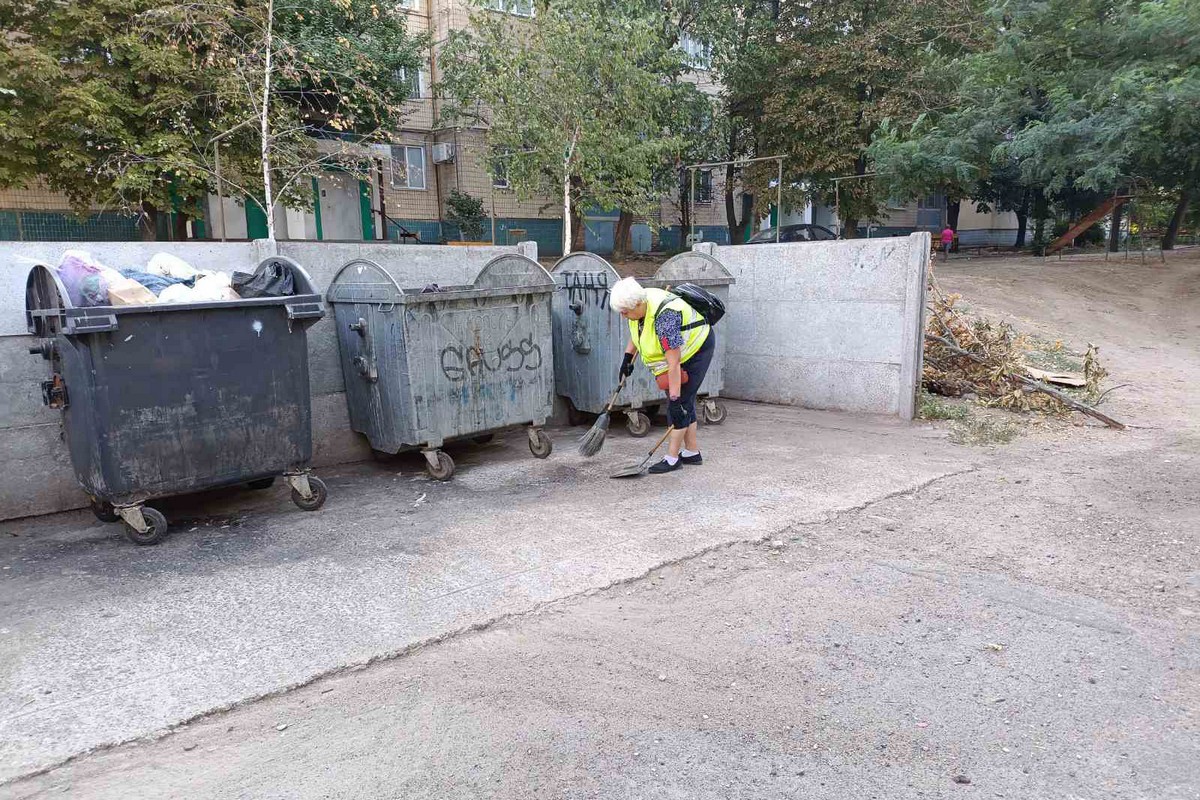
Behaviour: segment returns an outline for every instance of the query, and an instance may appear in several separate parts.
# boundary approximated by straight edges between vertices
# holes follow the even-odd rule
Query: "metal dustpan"
[[[644,474],[651,464],[657,451],[666,440],[674,429],[671,425],[666,430],[662,436],[642,461],[637,464],[630,466],[611,474],[610,478],[639,477]]]

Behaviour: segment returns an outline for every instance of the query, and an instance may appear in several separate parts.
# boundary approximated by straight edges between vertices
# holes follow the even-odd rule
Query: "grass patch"
[[[950,439],[956,443],[966,445],[980,445],[1003,444],[1010,442],[1021,433],[1020,425],[1008,419],[980,415],[954,421],[950,427]]]
[[[918,418],[926,420],[965,420],[971,416],[971,409],[965,402],[953,403],[930,393],[922,390],[919,397],[918,412]]]

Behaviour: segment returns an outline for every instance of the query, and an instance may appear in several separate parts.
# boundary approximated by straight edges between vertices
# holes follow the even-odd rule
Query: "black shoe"
[[[670,472],[681,468],[682,464],[682,459],[677,460],[674,464],[669,463],[664,457],[664,459],[650,467],[648,472],[652,474],[658,474]]]
[[[697,452],[694,456],[680,456],[680,463],[687,465],[699,465],[703,464],[703,458],[701,453]]]

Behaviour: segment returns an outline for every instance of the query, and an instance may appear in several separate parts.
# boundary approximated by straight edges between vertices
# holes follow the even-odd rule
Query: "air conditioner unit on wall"
[[[453,162],[455,154],[455,148],[453,143],[435,143],[432,147],[432,159],[434,163],[446,163]]]

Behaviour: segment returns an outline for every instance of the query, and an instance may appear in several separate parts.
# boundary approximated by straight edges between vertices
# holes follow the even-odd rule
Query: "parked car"
[[[795,224],[783,226],[780,232],[779,243],[787,243],[834,240],[838,238],[832,231],[820,225],[812,224]],[[757,233],[748,240],[747,244],[776,243],[776,227],[771,227]]]

